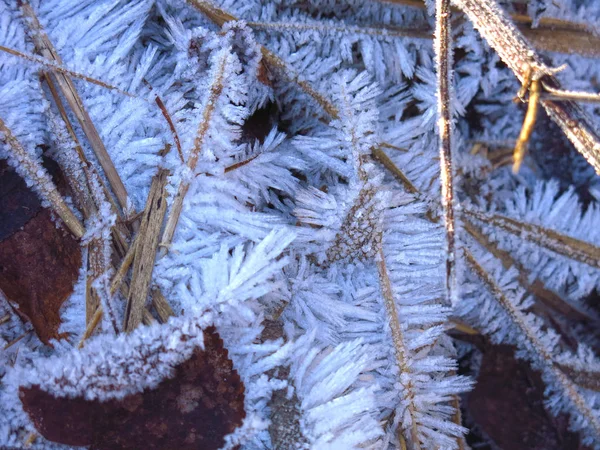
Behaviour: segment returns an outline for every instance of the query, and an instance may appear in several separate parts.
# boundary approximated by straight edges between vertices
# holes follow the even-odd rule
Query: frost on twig
[[[444,224],[446,231],[446,249],[447,253],[446,268],[446,279],[447,301],[449,305],[455,301],[454,296],[457,289],[455,267],[456,227],[454,209],[454,171],[452,155],[453,151],[452,92],[452,58],[450,0],[436,0],[436,18],[435,45],[437,76],[438,118],[438,127],[440,155],[440,170],[442,191],[441,196],[444,215]]]

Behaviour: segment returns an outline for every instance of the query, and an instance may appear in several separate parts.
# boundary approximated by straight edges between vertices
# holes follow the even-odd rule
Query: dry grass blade
[[[507,270],[513,267],[517,270],[519,284],[526,290],[549,307],[572,320],[585,321],[593,320],[595,319],[580,311],[560,297],[560,296],[545,287],[542,282],[536,279],[530,282],[530,275],[523,266],[513,259],[509,253],[500,249],[477,227],[468,219],[464,216],[463,221],[464,229],[483,247],[495,257],[501,261],[503,267]]]
[[[2,119],[0,119],[0,132],[9,146],[14,160],[19,165],[15,168],[18,173],[32,181],[38,193],[43,199],[49,203],[53,211],[60,217],[67,227],[76,238],[81,238],[85,232],[84,227],[65,202],[48,174],[41,164],[28,153],[13,134]]]
[[[530,95],[528,103],[528,107],[520,134],[515,145],[513,160],[514,159],[512,171],[516,174],[518,173],[526,152],[528,143],[534,128],[536,119],[541,90],[539,80],[532,80],[531,82]]]
[[[187,162],[187,166],[193,174],[196,167],[206,135],[209,129],[217,101],[221,94],[223,89],[223,80],[226,63],[226,56],[222,56],[218,63],[218,67],[216,76],[210,88],[209,98],[204,108],[201,121],[198,128],[193,148]],[[173,238],[182,209],[184,199],[189,189],[190,185],[190,181],[182,181],[179,186],[178,190],[169,213],[167,221],[160,245],[164,256]]]
[[[122,261],[115,274],[111,283],[110,292],[111,295],[114,295],[120,287],[126,275],[129,268],[133,262],[136,253],[139,235],[139,231],[138,234],[132,243],[129,247]]]
[[[446,262],[446,286],[447,302],[450,304],[457,289],[455,267],[455,237],[454,194],[452,151],[452,113],[451,108],[452,80],[451,67],[452,61],[450,11],[450,0],[436,0],[436,14],[435,47],[437,74],[438,122],[440,161],[440,170],[442,190],[441,194],[446,234],[447,257]]]
[[[405,374],[410,372],[407,362],[408,357],[401,325],[399,321],[398,313],[382,247],[380,248],[377,257],[377,266],[379,275],[382,294],[385,306],[389,319],[390,328],[396,356],[397,363],[400,374]],[[416,407],[413,401],[414,397],[412,385],[410,381],[403,386],[406,391],[406,397],[408,400],[408,413],[411,417],[411,426],[409,432],[411,438],[406,440],[411,450],[420,450],[421,448],[417,424],[416,411]]]
[[[162,168],[153,179],[135,245],[136,249],[133,264],[133,272],[125,314],[124,325],[124,330],[129,332],[136,328],[143,320],[146,302],[148,296],[160,233],[167,206],[166,195],[166,189],[168,171]]]
[[[530,351],[535,354],[539,364],[546,367],[556,380],[558,385],[563,389],[565,397],[569,399],[573,406],[587,422],[597,436],[600,436],[600,423],[594,413],[590,408],[572,381],[559,369],[555,365],[552,354],[540,339],[535,331],[531,329],[525,316],[525,313],[514,306],[491,275],[480,265],[468,249],[464,248],[464,254],[467,265],[473,272],[483,283],[494,298],[506,312],[515,326],[519,329],[522,335],[527,341],[527,346]]]
[[[53,74],[60,89],[81,126],[104,172],[119,203],[124,211],[129,207],[128,196],[124,185],[108,153],[100,136],[83,104],[82,100],[77,92],[76,88],[69,76],[62,73]],[[27,23],[30,28],[32,37],[37,50],[46,59],[62,65],[62,61],[49,39],[43,30],[31,6],[24,2],[21,7]]]
[[[169,318],[175,315],[172,309],[160,290],[158,289],[152,289],[152,302],[156,312],[158,316],[163,323],[167,322]]]
[[[463,10],[476,28],[487,42],[514,73],[521,83],[526,83],[529,72],[533,71],[533,79],[540,79],[546,82],[551,88],[560,89],[560,85],[552,74],[556,71],[546,66],[534,47],[528,42],[513,23],[494,0],[453,0],[453,2]],[[578,105],[571,101],[564,101],[558,102],[542,99],[541,103],[550,117],[563,131],[576,148],[594,168],[600,174],[600,140],[584,113]]]
[[[116,92],[129,97],[135,97],[135,95],[120,89],[115,86],[109,84],[97,79],[88,76],[75,71],[70,70],[56,63],[34,55],[31,55],[0,45],[0,50],[11,55],[27,60],[34,63],[39,64],[50,71],[82,80]]]
[[[413,184],[406,176],[393,162],[388,156],[380,147],[372,149],[372,156],[381,163],[384,167],[388,169],[393,176],[398,179],[406,190],[408,192],[412,194],[417,194],[418,190]]]
[[[545,92],[543,99],[558,101],[565,100],[570,100],[579,102],[600,103],[600,94],[596,93],[592,93],[577,91],[571,91],[567,90],[555,89],[549,86],[542,82]]]
[[[590,266],[600,268],[600,248],[588,243],[540,226],[519,221],[515,219],[495,214],[488,214],[470,209],[464,211],[464,214],[484,223],[491,225],[535,244],[539,246],[571,259],[590,265]]]

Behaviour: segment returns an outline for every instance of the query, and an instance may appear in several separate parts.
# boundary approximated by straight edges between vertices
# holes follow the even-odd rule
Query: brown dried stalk
[[[568,397],[573,405],[586,420],[596,435],[600,436],[600,423],[579,392],[574,384],[555,364],[552,354],[538,337],[536,333],[528,325],[523,312],[514,306],[491,275],[480,265],[468,249],[463,248],[465,259],[467,264],[483,283],[492,295],[506,312],[512,321],[520,330],[523,336],[528,342],[528,349],[535,354],[540,364],[545,365],[555,378],[557,382],[563,389],[566,397]]]
[[[554,292],[546,288],[543,283],[539,280],[530,281],[530,274],[521,264],[514,260],[508,252],[500,249],[476,226],[467,218],[463,216],[463,226],[468,233],[483,247],[495,257],[500,260],[504,268],[507,270],[514,266],[518,273],[517,277],[520,285],[526,290],[542,301],[546,305],[568,318],[579,321],[584,320],[584,321],[595,320],[582,312],[580,311],[560,297]]]
[[[522,83],[527,82],[527,75],[533,69],[533,79],[542,80],[551,87],[555,89],[560,89],[560,84],[553,75],[556,70],[545,65],[534,47],[527,41],[514,24],[494,0],[452,0],[455,4],[463,10],[478,31]],[[541,103],[550,117],[563,131],[576,148],[594,168],[600,174],[600,140],[584,113],[578,105],[571,101],[564,101],[558,102],[542,99]]]
[[[450,11],[450,0],[436,0],[436,16],[435,47],[437,74],[438,100],[438,130],[440,142],[440,165],[442,209],[443,209],[447,251],[446,264],[446,286],[447,302],[450,304],[457,289],[455,269],[455,228],[454,205],[453,169],[452,156],[452,131],[451,91],[452,81],[451,67],[452,61]]]
[[[419,192],[417,188],[414,185],[406,176],[393,162],[389,157],[381,148],[377,147],[372,150],[372,156],[382,164],[385,168],[389,170],[392,175],[399,180],[407,192],[414,194],[418,194]]]
[[[600,268],[600,248],[588,243],[544,227],[519,221],[515,219],[497,214],[488,214],[470,209],[465,209],[463,214],[484,223],[491,225],[563,256],[584,263],[593,267]]]
[[[410,372],[407,362],[407,352],[401,325],[400,324],[392,287],[388,272],[382,247],[380,247],[377,257],[377,265],[382,293],[386,310],[388,314],[391,332],[398,366],[400,374],[404,374]],[[420,450],[421,446],[419,436],[416,417],[416,408],[413,400],[414,396],[412,384],[410,382],[404,386],[408,403],[408,412],[411,417],[410,439],[406,440],[411,444],[411,450]]]
[[[167,177],[169,173],[167,169],[160,169],[153,179],[138,234],[135,241],[135,254],[133,264],[133,271],[125,313],[123,329],[128,332],[136,328],[142,321],[150,286],[161,229],[167,207],[166,194]]]
[[[128,195],[121,179],[103,143],[101,138],[92,121],[75,86],[69,76],[62,73],[54,73],[53,75],[62,93],[80,124],[103,170],[119,203],[125,211],[128,207]],[[30,27],[32,37],[37,51],[45,58],[62,66],[62,60],[42,28],[32,7],[27,3],[23,3],[21,9],[26,19],[25,23]]]
[[[200,124],[199,125],[194,144],[187,162],[187,166],[192,174],[196,166],[201,152],[205,137],[209,128],[217,101],[223,89],[223,80],[226,62],[224,55],[218,63],[217,75],[210,88],[209,98],[205,106]],[[190,181],[183,180],[180,184],[169,214],[160,245],[164,256],[172,241],[182,209],[184,199],[190,187]]]
[[[13,158],[18,164],[16,168],[18,173],[25,174],[28,178],[34,182],[35,188],[44,201],[48,202],[53,211],[60,217],[67,227],[76,238],[81,238],[85,232],[84,227],[65,202],[48,174],[41,164],[29,154],[13,134],[2,119],[0,119],[0,133],[4,134],[4,139],[10,147]]]
[[[107,83],[97,79],[75,71],[66,68],[56,63],[34,55],[30,55],[11,48],[0,45],[0,51],[10,54],[34,63],[39,64],[51,72],[57,73],[86,81],[99,86],[116,92],[129,97],[135,97],[135,95]]]
[[[155,102],[160,110],[168,125],[173,137],[177,150],[181,162],[184,162],[184,158],[180,141],[176,128],[172,119],[168,111],[161,98],[158,94],[155,94]],[[145,79],[143,79],[144,84],[153,92],[154,91],[152,87],[149,82]]]
[[[513,166],[512,170],[514,174],[518,173],[526,152],[528,143],[533,132],[537,114],[541,91],[540,81],[535,79],[531,81],[531,86],[529,90],[530,94],[528,104],[528,108],[524,120],[521,131],[516,143],[513,156]]]

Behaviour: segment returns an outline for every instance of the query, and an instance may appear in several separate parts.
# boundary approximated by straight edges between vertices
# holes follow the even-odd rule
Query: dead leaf
[[[59,226],[52,220],[50,211],[41,207],[36,195],[26,187],[24,182],[4,161],[0,161],[0,176],[2,183],[0,194],[0,241],[0,288],[13,305],[18,305],[17,311],[23,319],[31,322],[37,335],[43,343],[48,344],[50,340],[59,338],[58,330],[61,323],[59,313],[60,307],[73,291],[73,286],[78,277],[81,264],[81,249],[79,244],[67,230]],[[56,174],[58,170],[56,164],[48,163],[48,169]]]
[[[223,445],[225,436],[240,426],[245,415],[244,404],[244,387],[216,330],[212,327],[204,331],[205,350],[196,350],[191,358],[177,366],[173,378],[164,380],[154,389],[120,399],[103,402],[86,400],[82,398],[58,398],[36,386],[20,389],[20,395],[23,406],[42,436],[49,440],[67,445],[88,446],[95,450],[156,449],[201,449],[205,450],[218,449]]]

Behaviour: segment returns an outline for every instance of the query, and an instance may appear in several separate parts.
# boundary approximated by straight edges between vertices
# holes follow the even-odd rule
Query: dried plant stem
[[[541,90],[540,85],[540,81],[535,79],[531,81],[531,86],[529,90],[530,94],[528,102],[528,108],[524,120],[521,131],[516,143],[513,156],[513,166],[512,170],[516,175],[519,171],[526,152],[528,143],[532,134],[536,120]]]
[[[138,235],[135,241],[135,249],[133,261],[133,270],[125,314],[123,329],[128,332],[136,328],[142,321],[151,281],[161,229],[167,206],[166,196],[167,198],[166,188],[168,171],[162,168],[153,178]]]
[[[120,265],[115,274],[111,283],[110,290],[110,295],[114,295],[120,287],[134,259],[136,253],[139,235],[139,231],[138,234],[132,243],[129,247]]]
[[[10,320],[10,315],[6,314],[8,315],[6,315],[1,318],[0,319],[0,325],[2,325],[6,323]]]
[[[448,304],[452,303],[457,288],[456,284],[455,261],[455,248],[456,234],[454,207],[454,193],[452,151],[453,130],[452,123],[451,96],[452,76],[451,69],[452,61],[450,13],[450,0],[436,0],[436,15],[435,48],[437,72],[438,102],[438,126],[440,153],[441,194],[446,236],[447,257],[446,262],[446,291]]]
[[[452,1],[464,11],[483,37],[522,83],[527,82],[527,75],[533,69],[533,79],[541,79],[552,88],[560,90],[560,85],[553,75],[556,70],[550,68],[545,65],[535,49],[524,37],[513,23],[494,0],[454,0]],[[565,101],[557,102],[549,100],[541,100],[542,105],[549,116],[563,131],[576,148],[594,168],[600,174],[600,139],[584,113],[578,105],[571,101]]]
[[[204,108],[201,121],[198,128],[193,148],[187,162],[187,167],[192,174],[196,167],[206,135],[209,129],[217,101],[223,89],[223,79],[225,70],[226,62],[224,55],[219,62],[216,76],[210,88],[209,96]],[[184,199],[190,187],[190,180],[183,180],[180,184],[169,214],[161,241],[162,253],[164,255],[168,249],[172,241],[182,209]]]
[[[408,357],[401,325],[400,324],[398,314],[391,283],[384,256],[383,249],[380,247],[377,258],[377,266],[379,274],[381,288],[385,306],[389,319],[390,328],[400,375],[411,372],[407,362]],[[414,398],[413,387],[410,382],[403,387],[406,389],[406,397],[408,401],[408,412],[411,417],[410,439],[407,439],[411,446],[411,450],[420,450],[421,448],[416,418],[416,408],[413,400]]]
[[[158,316],[163,323],[167,322],[169,318],[175,315],[172,309],[169,304],[164,297],[162,293],[159,289],[152,289],[152,299],[153,305]]]
[[[94,331],[97,327],[101,320],[103,315],[103,311],[101,307],[98,307],[92,316],[91,320],[87,321],[87,326],[85,331],[78,345],[79,350],[83,347],[85,341],[92,335]]]
[[[600,248],[593,245],[587,242],[576,239],[547,228],[532,224],[520,222],[518,220],[496,214],[488,214],[470,209],[464,211],[465,215],[482,222],[491,225],[514,235],[522,238],[539,246],[566,257],[589,265],[595,267],[600,268]]]
[[[30,55],[11,48],[0,45],[0,50],[11,55],[27,60],[34,63],[39,64],[51,72],[60,74],[83,80],[85,81],[116,92],[129,97],[135,97],[135,95],[120,89],[102,81],[68,69],[59,64],[34,55]]]
[[[579,102],[600,103],[600,94],[596,93],[592,93],[577,91],[571,91],[567,90],[555,89],[549,86],[544,83],[542,83],[545,92],[542,99],[547,100],[561,101],[562,100],[570,100]]]
[[[407,192],[413,194],[417,194],[418,190],[410,180],[406,176],[393,162],[381,148],[377,147],[372,150],[372,156],[381,163],[384,167],[388,169],[393,176],[399,180]]]
[[[53,75],[62,93],[80,124],[102,168],[121,207],[125,212],[128,207],[128,196],[124,185],[106,149],[100,136],[83,104],[75,86],[69,76],[62,73],[54,73]],[[26,22],[32,31],[31,35],[38,52],[47,59],[62,66],[62,61],[60,57],[42,28],[31,6],[24,2],[21,7],[24,15],[28,20]]]
[[[349,34],[388,38],[392,38],[405,37],[421,39],[432,39],[431,33],[418,29],[392,27],[386,26],[382,26],[375,28],[358,26],[354,26],[342,24],[338,25],[317,23],[272,22],[248,22],[247,25],[254,29],[273,31],[303,31],[310,30],[319,31],[324,33]]]
[[[583,321],[595,320],[579,310],[564,300],[554,292],[546,288],[540,280],[536,279],[530,282],[530,273],[507,252],[498,248],[480,229],[471,222],[468,218],[464,217],[463,222],[464,229],[483,247],[495,257],[500,260],[505,270],[507,270],[513,267],[517,270],[519,284],[526,290],[542,301],[548,306],[568,318],[578,321]]]
[[[492,295],[506,312],[516,327],[518,327],[528,342],[527,347],[535,354],[539,364],[547,367],[563,390],[565,395],[593,429],[596,435],[600,437],[600,422],[577,389],[574,383],[561,370],[556,367],[552,354],[538,337],[536,333],[528,325],[523,312],[514,306],[501,289],[493,278],[476,260],[469,250],[464,248],[464,254],[466,262],[471,269],[481,280]]]
[[[12,164],[18,164],[15,168],[18,173],[34,182],[34,186],[37,192],[44,201],[48,202],[51,208],[62,220],[67,227],[76,238],[81,238],[85,232],[84,227],[65,202],[48,174],[41,164],[28,153],[13,134],[2,119],[0,119],[0,133],[4,134],[4,139],[10,147],[12,155]]]
[[[160,110],[168,125],[173,137],[180,161],[184,163],[184,158],[180,141],[176,128],[172,119],[164,103],[159,95],[155,93],[155,102]],[[155,91],[147,80],[143,79],[144,84],[153,92]]]

